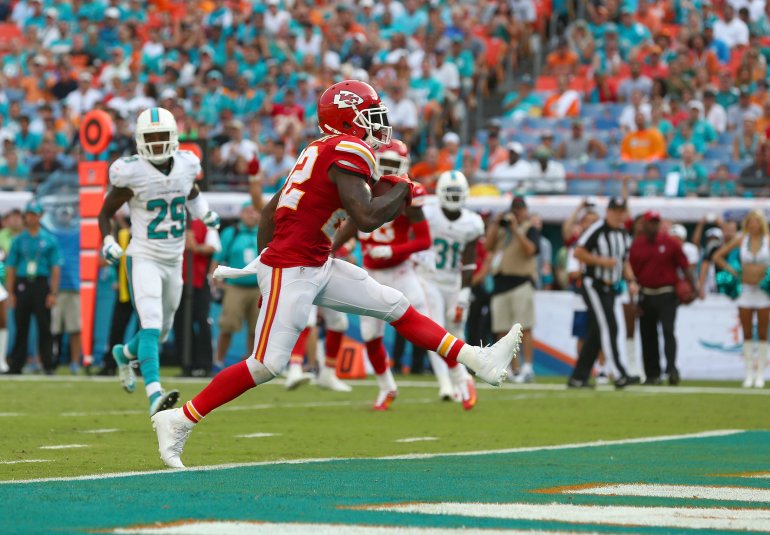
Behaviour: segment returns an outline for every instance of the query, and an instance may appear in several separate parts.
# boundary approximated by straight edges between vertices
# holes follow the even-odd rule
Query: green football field
[[[190,470],[164,470],[159,455],[141,391],[127,396],[115,380],[60,377],[0,379],[0,533],[367,533],[485,533],[548,532],[657,533],[770,531],[770,390],[740,390],[735,383],[691,383],[678,387],[636,387],[617,392],[608,387],[592,391],[567,391],[560,382],[479,390],[479,404],[467,413],[458,404],[438,402],[436,386],[427,378],[400,382],[399,396],[389,413],[376,413],[369,410],[376,391],[373,381],[354,382],[353,394],[330,393],[311,386],[287,393],[279,382],[262,386],[207,417],[193,432],[182,457]],[[164,380],[164,386],[180,388],[184,401],[196,393],[205,382]]]

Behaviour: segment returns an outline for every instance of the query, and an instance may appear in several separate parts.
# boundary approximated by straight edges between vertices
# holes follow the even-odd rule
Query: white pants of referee
[[[600,349],[604,352],[605,356],[612,358],[621,377],[628,376],[621,361],[617,342],[618,328],[614,308],[616,295],[613,287],[584,276],[581,292],[588,311],[588,326],[586,339],[581,350],[574,370],[572,374],[573,379],[587,382]]]

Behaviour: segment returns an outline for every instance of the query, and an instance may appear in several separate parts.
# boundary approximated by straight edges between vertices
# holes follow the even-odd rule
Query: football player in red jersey
[[[378,176],[373,148],[389,144],[391,133],[386,110],[375,90],[365,82],[346,80],[333,85],[321,95],[318,105],[319,126],[325,136],[309,144],[300,155],[281,192],[273,197],[264,208],[258,236],[259,257],[240,271],[218,267],[219,277],[234,273],[257,273],[263,298],[255,333],[254,351],[247,359],[222,371],[197,395],[180,409],[159,412],[153,418],[162,461],[169,467],[183,467],[180,455],[194,425],[214,409],[238,397],[248,390],[271,379],[285,367],[297,338],[306,325],[313,304],[345,312],[375,317],[388,322],[405,338],[416,345],[436,352],[450,364],[459,360],[485,381],[499,387],[506,379],[508,366],[519,350],[522,328],[517,324],[495,344],[484,348],[467,345],[415,310],[401,292],[378,283],[363,269],[330,256],[335,231],[341,220],[349,217],[362,232],[372,232],[397,216],[404,203],[410,204],[416,184],[407,178],[391,175]],[[394,186],[383,195],[373,198],[369,184],[377,180],[390,181]]]

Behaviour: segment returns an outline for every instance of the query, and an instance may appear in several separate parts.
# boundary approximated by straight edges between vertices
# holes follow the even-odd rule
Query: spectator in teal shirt
[[[702,136],[695,136],[691,121],[686,120],[681,123],[668,147],[668,153],[671,158],[680,158],[682,155],[681,151],[683,146],[688,143],[692,144],[697,154],[701,155],[705,154],[707,147],[707,143]]]
[[[421,72],[420,76],[412,80],[410,85],[411,91],[411,96],[421,109],[429,103],[442,104],[444,100],[444,88],[440,81],[433,77],[430,60],[427,57],[422,61]]]
[[[428,16],[426,12],[418,7],[418,0],[407,0],[404,4],[405,11],[394,20],[394,25],[403,33],[409,36],[413,36],[420,29],[428,24]]]
[[[258,303],[260,294],[256,275],[226,280],[219,324],[220,330],[214,367],[222,367],[233,335],[241,330],[245,319],[248,326],[247,337],[247,353],[251,354],[253,347],[253,336],[259,312]],[[235,268],[242,268],[257,258],[258,254],[257,238],[259,214],[249,201],[242,205],[239,223],[225,229],[221,234],[221,249],[215,257],[217,263]]]
[[[445,60],[456,65],[462,80],[461,83],[464,91],[470,91],[475,69],[475,58],[469,49],[463,49],[463,38],[459,36],[452,37],[450,52]]]
[[[207,74],[207,90],[202,99],[202,114],[206,124],[213,125],[217,123],[222,110],[226,108],[228,99],[221,84],[222,79],[222,75],[219,71],[213,70]]]
[[[732,179],[727,164],[720,164],[717,168],[715,173],[710,182],[709,187],[711,197],[736,197],[737,195],[736,180]]]
[[[534,110],[543,108],[543,100],[532,91],[533,85],[531,78],[528,76],[524,76],[519,85],[518,91],[510,91],[504,98],[502,106],[504,116],[516,119],[524,118]]]
[[[43,212],[41,204],[33,200],[26,205],[24,218],[25,228],[13,241],[6,261],[8,289],[11,295],[10,304],[14,311],[16,330],[16,338],[12,353],[9,374],[20,374],[26,360],[30,320],[34,314],[38,327],[38,346],[41,362],[47,375],[52,375],[55,368],[52,356],[51,308],[55,305],[59,289],[62,260],[57,239],[39,224]]]
[[[688,107],[693,130],[693,137],[705,144],[706,147],[716,143],[718,137],[715,129],[708,121],[703,118],[704,114],[704,108],[703,103],[697,100],[692,100],[688,103]]]
[[[29,130],[30,120],[26,115],[19,118],[19,130],[16,134],[15,141],[16,146],[21,150],[28,153],[32,153],[36,152],[40,145],[43,138],[38,134],[34,133]]]
[[[634,21],[633,15],[634,15],[633,9],[625,5],[621,10],[621,18],[618,27],[618,36],[621,42],[621,48],[625,47],[631,50],[643,43],[651,40],[651,34],[648,28],[642,24]]]
[[[696,156],[695,148],[692,143],[686,143],[681,146],[681,162],[672,171],[679,174],[678,195],[680,197],[691,196],[695,195],[702,196],[708,196],[709,192],[709,184],[707,171],[704,166],[695,160]]]

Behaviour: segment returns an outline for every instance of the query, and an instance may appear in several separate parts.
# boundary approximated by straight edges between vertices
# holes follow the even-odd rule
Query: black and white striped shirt
[[[585,248],[589,253],[605,257],[617,258],[618,262],[612,269],[594,265],[583,265],[583,275],[610,285],[617,284],[623,277],[623,267],[629,251],[631,243],[630,237],[624,228],[613,228],[607,225],[606,221],[603,219],[596,222],[581,235],[576,246]]]

